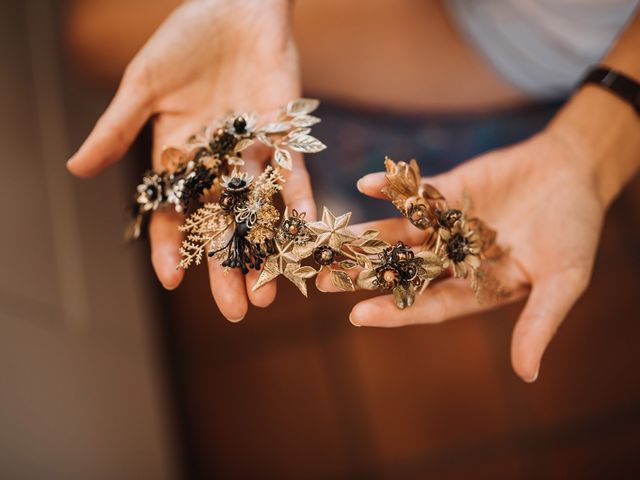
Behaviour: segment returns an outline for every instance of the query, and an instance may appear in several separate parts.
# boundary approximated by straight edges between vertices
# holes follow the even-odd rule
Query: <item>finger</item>
[[[362,193],[373,198],[388,199],[386,195],[382,193],[382,189],[387,185],[386,176],[386,172],[376,172],[364,176],[358,180],[357,185],[358,190]],[[456,183],[452,181],[452,174],[456,171],[458,176],[463,169],[458,168],[446,173],[431,177],[423,177],[423,181],[426,181],[435,187],[446,196],[458,192],[461,188],[460,182]]]
[[[563,320],[586,287],[588,280],[588,273],[572,270],[556,274],[534,285],[526,305],[514,329],[512,340],[511,357],[514,370],[525,382],[532,382],[537,379],[539,371],[541,359],[546,348]]]
[[[522,298],[527,293],[524,289],[516,291],[499,303],[489,304],[479,304],[473,291],[465,279],[450,279],[430,285],[422,295],[417,294],[414,305],[400,311],[396,306],[392,295],[388,295],[377,297],[363,301],[355,305],[350,314],[350,321],[357,326],[395,327],[416,324],[427,324],[439,323],[454,318],[495,308],[496,306]]]
[[[315,282],[316,287],[320,292],[327,293],[339,293],[344,291],[334,285],[331,279],[331,273],[328,268],[324,268],[317,274]],[[355,267],[345,271],[351,279],[356,289],[359,289],[355,282],[358,275],[363,268]]]
[[[292,152],[293,167],[291,171],[283,171],[286,181],[283,187],[282,194],[284,202],[289,209],[295,209],[300,212],[306,212],[306,218],[312,220],[316,218],[316,207],[311,186],[310,178],[305,166],[302,154],[296,152]]]
[[[387,197],[381,192],[382,188],[386,185],[385,172],[378,172],[374,173],[368,174],[359,179],[356,184],[357,189],[362,193],[368,196],[375,198],[386,199]]]
[[[350,314],[350,321],[356,325],[361,326],[395,327],[421,323],[438,323],[448,319],[464,315],[480,309],[473,292],[468,283],[459,279],[451,279],[431,286],[421,295],[416,295],[415,305],[400,311],[396,306],[392,295],[386,295],[366,300],[355,305]]]
[[[354,233],[359,234],[367,230],[377,230],[379,233],[378,238],[385,241],[390,244],[394,244],[399,241],[401,241],[408,245],[419,245],[423,243],[424,239],[424,232],[414,226],[404,218],[393,218],[374,221],[353,225],[351,228]],[[331,280],[331,275],[329,269],[324,269],[316,276],[316,288],[323,292],[341,292],[342,290],[334,286]],[[354,283],[362,268],[355,267],[346,271]]]
[[[134,83],[130,81],[123,81],[110,105],[97,122],[92,131],[75,155],[67,163],[67,168],[75,175],[82,177],[90,177],[96,175],[122,158],[144,124],[152,113],[150,97],[143,89],[136,88]]]
[[[331,272],[327,269],[322,269],[316,276],[315,284],[317,289],[321,292],[326,293],[345,293],[343,289],[336,287],[331,279]],[[362,267],[357,266],[345,271],[351,279],[356,290],[361,290],[361,288],[357,285],[356,280],[359,274],[362,270]],[[450,269],[445,269],[438,277],[431,280],[431,285],[433,285],[437,282],[443,281],[443,280],[451,277]]]
[[[165,288],[171,290],[176,288],[180,283],[184,275],[184,270],[176,268],[180,261],[180,255],[179,250],[182,239],[182,235],[178,228],[183,219],[181,215],[170,209],[162,209],[152,213],[149,226],[149,233],[151,249],[151,259],[153,267],[159,280]]]
[[[264,308],[270,305],[275,299],[276,295],[277,285],[275,280],[267,283],[254,291],[253,288],[260,274],[260,271],[250,270],[246,277],[246,289],[250,302],[254,305],[258,307]]]
[[[221,266],[218,259],[213,258],[208,261],[210,284],[211,291],[215,301],[222,314],[231,322],[239,322],[244,318],[247,312],[248,308],[247,296],[245,288],[245,281],[244,277],[239,269],[229,269],[225,272],[225,268]]]

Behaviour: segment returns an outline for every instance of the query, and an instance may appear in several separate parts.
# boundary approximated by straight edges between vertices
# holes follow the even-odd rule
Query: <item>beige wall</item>
[[[82,183],[71,178],[63,167],[68,154],[90,127],[105,100],[78,86],[62,65],[58,41],[58,3],[50,0],[0,1],[0,216],[2,223],[0,246],[0,478],[162,479],[176,477],[167,419],[166,382],[159,364],[159,350],[154,328],[159,321],[150,304],[152,279],[146,269],[146,251],[143,246],[125,246],[121,235],[124,219],[126,166],[121,166],[100,179]]]

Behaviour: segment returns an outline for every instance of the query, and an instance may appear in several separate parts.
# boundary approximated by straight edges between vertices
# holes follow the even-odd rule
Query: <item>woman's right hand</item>
[[[144,124],[154,117],[152,167],[160,170],[160,152],[164,145],[182,145],[188,137],[230,110],[248,110],[263,114],[275,113],[279,107],[301,94],[296,50],[291,36],[290,19],[290,2],[285,0],[202,0],[188,2],[176,9],[155,33],[127,67],[115,97],[79,150],[68,162],[68,170],[80,177],[94,176],[119,160],[129,147]],[[216,261],[209,263],[211,291],[223,315],[232,321],[239,321],[246,315],[249,301],[264,308],[275,299],[276,289],[274,281],[254,292],[250,289],[257,277],[256,271],[244,277],[236,270],[225,273]],[[149,230],[152,264],[161,283],[168,289],[176,289],[185,273],[175,268],[180,259],[179,249],[182,237],[178,229],[183,217],[173,211],[159,210],[152,214]],[[315,217],[315,209],[309,179],[301,155],[294,156],[294,167],[282,192],[286,205]],[[247,169],[254,172],[262,169],[269,158],[269,150],[253,147],[246,152]]]

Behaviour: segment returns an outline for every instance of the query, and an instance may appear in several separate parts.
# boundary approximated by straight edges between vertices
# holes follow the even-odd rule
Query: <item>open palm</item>
[[[160,169],[160,152],[164,145],[182,145],[187,137],[231,110],[251,110],[263,115],[274,114],[279,107],[299,95],[300,87],[296,51],[289,33],[288,2],[280,0],[227,1],[210,0],[198,2],[189,2],[175,10],[136,56],[127,68],[115,97],[82,146],[67,164],[71,172],[83,178],[96,175],[122,157],[144,124],[153,117],[153,168]],[[245,279],[238,271],[225,272],[216,262],[209,262],[210,280],[212,293],[222,313],[231,320],[239,320],[246,314],[249,299],[255,305],[266,306],[275,298],[275,282],[253,293],[249,287],[257,280],[255,271]],[[168,210],[158,210],[152,214],[149,229],[153,265],[159,279],[166,288],[175,288],[182,279],[183,271],[177,269],[181,236],[177,228],[183,216]],[[285,202],[290,206],[313,216],[315,212],[309,181],[301,156],[297,155],[283,191]],[[258,171],[268,159],[268,150],[256,146],[244,152],[248,170]]]
[[[467,194],[472,202],[472,212],[497,230],[499,242],[510,248],[510,254],[500,265],[497,272],[503,284],[512,294],[502,302],[511,302],[529,295],[529,299],[514,330],[512,342],[512,361],[515,371],[526,381],[535,381],[543,352],[567,313],[588,284],[604,214],[604,206],[594,192],[594,181],[581,165],[583,160],[579,153],[561,139],[548,133],[543,133],[519,145],[481,156],[449,172],[428,180],[450,200],[461,199]],[[497,306],[479,304],[467,280],[450,278],[435,283],[416,299],[415,305],[405,310],[398,310],[391,296],[387,295],[365,300],[355,305],[349,317],[355,325],[392,327],[420,323],[435,323]],[[387,242],[401,241],[417,247],[423,243],[424,234],[402,217],[355,225],[354,230],[377,229]],[[384,172],[364,176],[358,183],[359,190],[370,196],[384,199],[380,189],[385,185]],[[318,280],[321,290],[332,290],[329,279],[321,276]]]

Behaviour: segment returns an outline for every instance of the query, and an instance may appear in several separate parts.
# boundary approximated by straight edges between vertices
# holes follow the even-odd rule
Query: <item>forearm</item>
[[[572,98],[551,123],[547,130],[551,133],[558,135],[568,142],[581,153],[581,168],[585,167],[592,175],[597,193],[604,205],[609,205],[626,184],[640,168],[640,116],[629,104],[612,93],[596,85],[584,85]],[[640,82],[640,13],[636,13],[635,17],[602,62],[606,66],[618,71]]]

